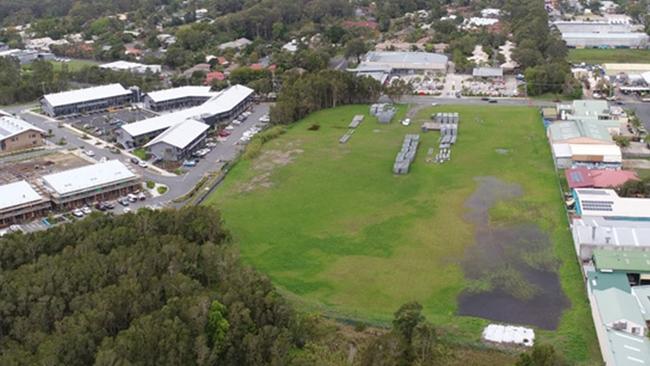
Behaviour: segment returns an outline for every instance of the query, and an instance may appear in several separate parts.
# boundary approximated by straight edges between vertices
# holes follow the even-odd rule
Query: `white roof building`
[[[229,42],[224,43],[219,45],[218,48],[221,50],[225,50],[231,48],[239,49],[247,46],[253,43],[253,42],[246,38],[243,38],[243,37],[236,40]]]
[[[146,144],[145,147],[150,147],[159,143],[170,145],[182,150],[184,149],[198,138],[210,128],[207,124],[192,119],[188,119],[168,129]]]
[[[521,345],[529,347],[533,346],[535,337],[533,329],[523,327],[506,325],[490,324],[482,331],[482,337],[487,341],[496,343]]]
[[[233,109],[254,93],[253,89],[240,85],[234,85],[218,94],[199,106],[194,107],[128,124],[120,127],[132,137],[146,135],[158,131],[164,130],[188,119],[193,119],[202,120],[204,116],[213,116],[228,112]]]
[[[128,71],[128,72],[144,74],[148,71],[152,73],[159,73],[163,70],[161,65],[148,65],[139,63],[131,62],[121,60],[113,62],[100,65],[99,67],[105,69],[109,69],[115,71]]]
[[[189,97],[203,97],[210,98],[219,94],[215,92],[211,92],[211,86],[182,86],[180,87],[167,89],[149,92],[147,95],[153,102],[158,103],[173,100]]]
[[[0,115],[0,141],[7,139],[24,132],[30,130],[36,131],[40,133],[45,133],[43,130],[30,124],[24,120],[13,117],[12,116]]]
[[[93,87],[62,92],[44,95],[43,99],[53,107],[69,105],[108,98],[117,97],[130,95],[132,92],[119,84],[118,83]]]
[[[620,197],[615,190],[609,189],[593,189],[575,189],[573,190],[576,201],[576,214],[583,216],[599,216],[607,218],[626,219],[640,219],[645,220],[650,219],[650,199],[642,198],[634,198]]]
[[[297,51],[298,49],[298,43],[296,39],[294,39],[287,43],[282,46],[282,49],[291,53],[293,53]]]
[[[0,186],[0,211],[3,211],[27,204],[40,202],[44,198],[38,193],[25,181],[20,181]]]
[[[84,193],[106,186],[137,179],[137,176],[127,168],[124,164],[117,160],[110,160],[103,163],[99,163],[48,175],[42,177],[44,187],[53,194],[60,196],[66,196]]]

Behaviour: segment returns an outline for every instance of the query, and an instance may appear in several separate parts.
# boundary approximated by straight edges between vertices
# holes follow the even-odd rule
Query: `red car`
[[[231,133],[229,131],[225,130],[221,130],[219,133],[219,137],[228,137]]]

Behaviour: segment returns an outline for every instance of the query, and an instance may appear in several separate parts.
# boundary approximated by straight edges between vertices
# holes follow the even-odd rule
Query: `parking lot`
[[[98,111],[82,115],[68,116],[59,120],[69,123],[76,128],[87,132],[92,135],[99,137],[106,141],[111,142],[115,142],[114,131],[124,124],[143,120],[157,115],[147,110],[140,109],[136,107],[132,107],[113,111]]]
[[[415,94],[422,95],[453,97],[459,92],[464,96],[475,96],[508,97],[517,96],[518,92],[518,82],[514,75],[506,75],[502,78],[486,79],[488,78],[476,78],[470,75],[451,73],[445,75],[437,73],[426,73],[422,75],[415,75],[393,76],[388,82],[400,78],[412,84]]]

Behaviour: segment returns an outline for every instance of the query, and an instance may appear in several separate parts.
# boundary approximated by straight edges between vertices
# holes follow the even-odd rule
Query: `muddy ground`
[[[558,264],[552,254],[552,243],[548,235],[533,223],[526,223],[494,226],[489,223],[489,209],[500,201],[515,199],[524,194],[520,186],[503,182],[493,177],[480,177],[475,179],[479,182],[478,190],[464,203],[467,209],[466,219],[475,225],[475,244],[467,249],[462,265],[466,277],[470,282],[470,286],[459,295],[459,315],[469,315],[506,323],[531,325],[550,330],[556,329],[562,312],[569,304],[562,290],[557,273]]]

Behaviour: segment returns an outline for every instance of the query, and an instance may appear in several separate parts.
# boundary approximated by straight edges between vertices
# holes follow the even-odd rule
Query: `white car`
[[[91,208],[87,207],[89,206],[85,206],[81,208],[81,210],[83,213],[84,214],[90,214],[92,212]]]
[[[148,166],[148,164],[147,163],[143,161],[139,161],[138,165],[143,168],[147,168]]]
[[[435,106],[433,107],[438,106],[438,103],[434,102],[433,102],[431,105],[431,106]]]
[[[83,153],[88,156],[91,157],[95,156],[95,153],[91,150],[84,150]]]
[[[410,118],[405,118],[407,119],[402,120],[401,124],[404,126],[408,126],[412,123],[411,122]]]
[[[122,211],[124,212],[122,213],[127,213],[131,212],[131,208],[127,207],[124,207]]]
[[[229,125],[225,127],[225,130],[230,130],[228,131],[233,130],[234,130],[234,126],[233,125]]]
[[[79,217],[79,218],[84,216],[84,214],[82,210],[80,209],[75,209],[72,213],[75,217]]]
[[[261,122],[266,123],[270,121],[270,119],[269,115],[265,115],[259,118],[260,123]]]

